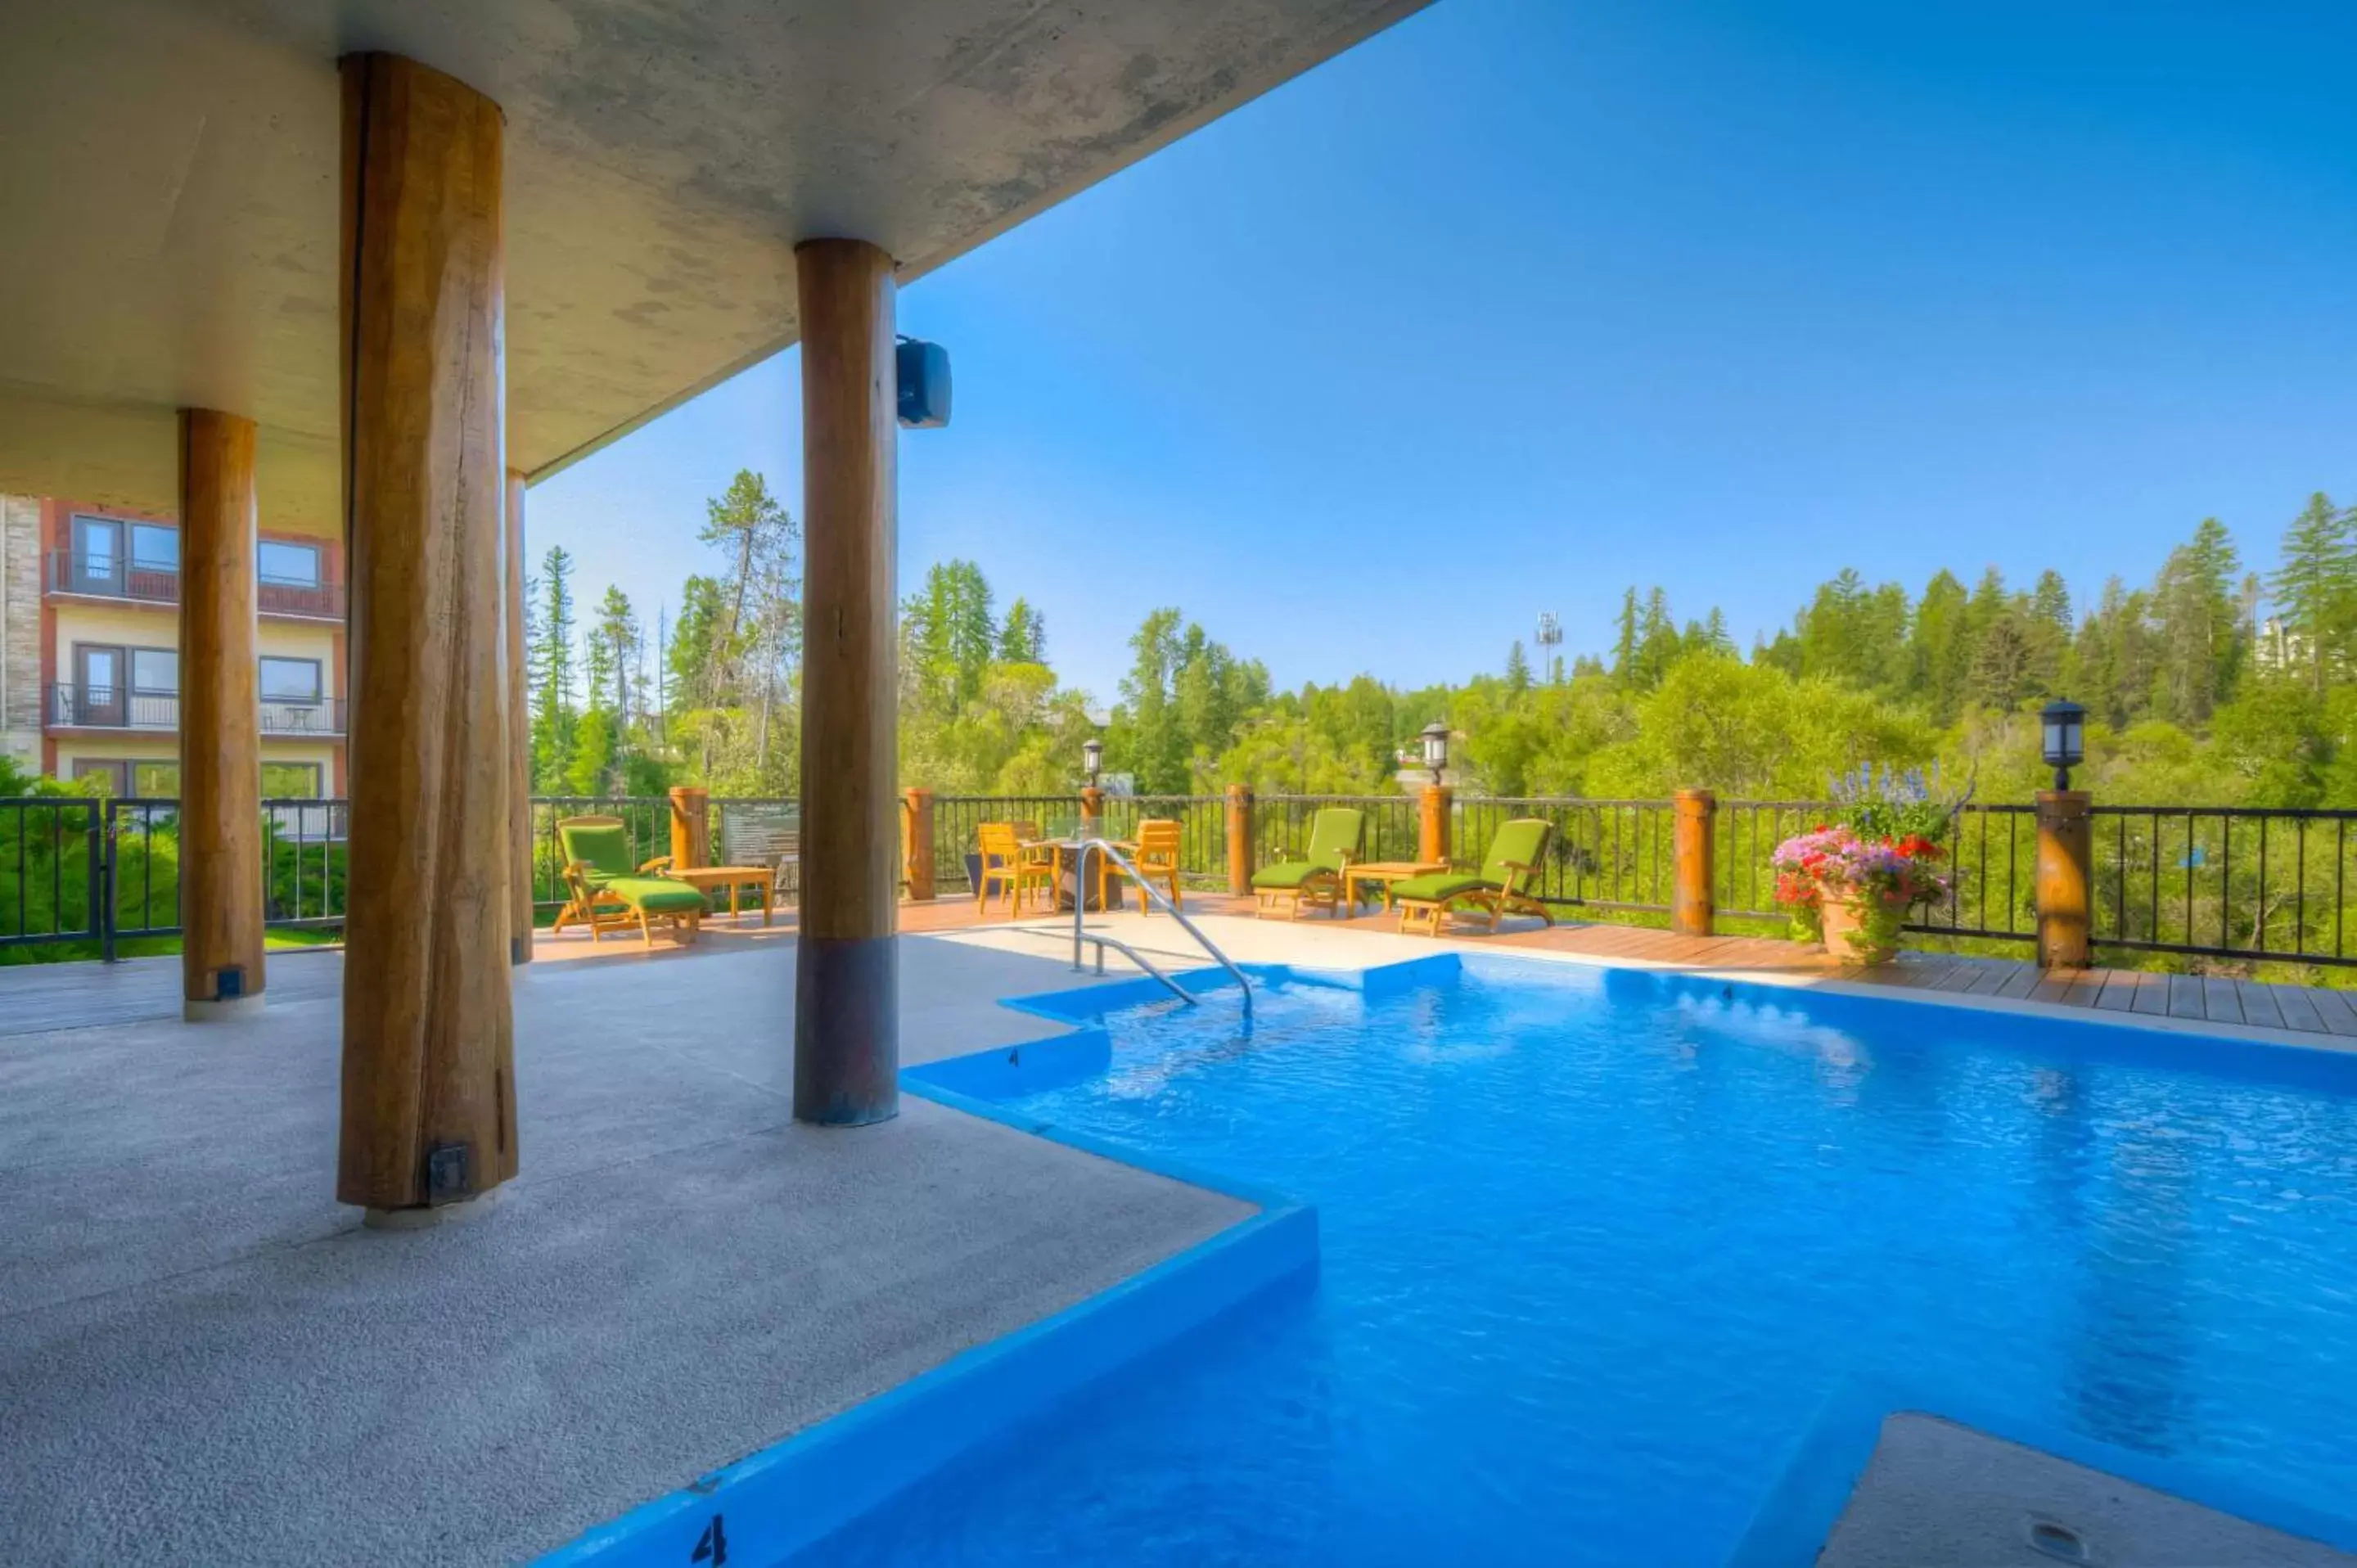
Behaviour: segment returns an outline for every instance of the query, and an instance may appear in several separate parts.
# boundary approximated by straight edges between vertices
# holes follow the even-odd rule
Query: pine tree
[[[1009,662],[1045,663],[1047,657],[1043,618],[1019,596],[1009,607],[999,634],[998,659]]]
[[[1636,660],[1639,638],[1639,605],[1637,589],[1632,585],[1625,589],[1623,602],[1617,621],[1617,633],[1610,671],[1615,680],[1626,684],[1633,682],[1637,676]]]
[[[2239,678],[2244,649],[2242,627],[2233,590],[2239,562],[2223,525],[2214,518],[2202,521],[2190,542],[2171,551],[2154,586],[2152,612],[2158,646],[2155,698],[2163,716],[2185,725],[2203,725]]]
[[[1511,646],[1505,668],[1505,680],[1509,690],[1518,695],[1528,691],[1532,684],[1532,673],[1522,641],[1515,639]]]
[[[531,660],[538,679],[533,696],[532,761],[536,788],[545,791],[561,790],[574,752],[578,714],[576,707],[573,654],[574,617],[570,581],[573,561],[561,546],[552,546],[544,560],[539,581],[543,596],[536,618],[538,637]]]
[[[2323,693],[2331,672],[2345,667],[2357,615],[2357,512],[2337,510],[2327,495],[2318,492],[2287,531],[2281,548],[2281,564],[2267,584],[2286,633],[2283,651],[2292,665],[2306,674],[2315,693]]]

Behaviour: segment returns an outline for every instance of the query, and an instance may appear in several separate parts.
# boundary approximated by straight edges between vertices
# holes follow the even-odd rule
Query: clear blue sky
[[[1623,587],[1662,582],[1681,619],[1722,606],[1739,641],[1785,622],[1815,583],[1845,565],[1918,589],[1933,569],[2061,570],[2082,596],[2115,571],[2141,583],[2202,515],[2220,515],[2258,567],[2311,489],[2357,500],[2357,12],[2349,0],[1970,0],[1898,5],[1857,0],[1441,0],[1429,10],[904,291],[901,329],[946,343],[956,365],[954,424],[902,437],[902,581],[959,554],[1043,608],[1059,671],[1109,702],[1137,620],[1171,603],[1287,685],[1367,671],[1408,685],[1495,669],[1544,609],[1564,618],[1569,652],[1604,648]],[[705,499],[749,466],[799,512],[798,357],[790,351],[532,490],[530,549],[572,551],[584,607],[619,581],[652,620],[691,568]]]

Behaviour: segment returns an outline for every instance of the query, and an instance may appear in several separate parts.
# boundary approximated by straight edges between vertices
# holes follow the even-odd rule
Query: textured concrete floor
[[[1816,1563],[1818,1568],[2037,1568],[2061,1561],[2151,1568],[2357,1568],[2357,1558],[2321,1543],[2288,1535],[1937,1417],[1900,1412],[1887,1420],[1870,1462]],[[2039,1529],[2076,1541],[2086,1555],[2076,1559],[2032,1542]]]
[[[523,1175],[482,1219],[416,1233],[368,1233],[332,1197],[338,1015],[332,993],[282,996],[258,1022],[193,1028],[166,1020],[0,1037],[0,1560],[9,1563],[493,1563],[522,1558],[980,1343],[1060,1308],[1236,1221],[1247,1207],[912,1100],[895,1123],[849,1133],[799,1127],[788,1116],[792,946],[778,942],[683,964],[533,966],[518,977],[518,1069]],[[910,937],[903,940],[904,1057],[920,1061],[1048,1032],[993,999],[1076,982],[1055,959]]]

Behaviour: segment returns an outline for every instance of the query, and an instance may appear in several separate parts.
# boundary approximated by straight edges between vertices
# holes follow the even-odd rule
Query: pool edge
[[[934,1103],[1163,1177],[1253,1204],[1257,1212],[1043,1318],[957,1353],[945,1361],[597,1526],[532,1561],[538,1568],[652,1568],[716,1561],[715,1531],[733,1562],[787,1564],[963,1455],[1269,1292],[1313,1278],[1318,1262],[1318,1219],[1313,1206],[1108,1146],[1096,1139],[1006,1113],[994,1104],[929,1083],[904,1069],[903,1090]]]

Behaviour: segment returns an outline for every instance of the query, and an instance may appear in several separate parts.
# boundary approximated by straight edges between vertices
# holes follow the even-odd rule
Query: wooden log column
[[[803,409],[805,567],[801,916],[797,959],[793,1115],[803,1122],[856,1126],[897,1114],[897,892],[899,877],[896,651],[897,381],[895,363],[895,285],[890,256],[863,241],[821,238],[796,246]]]
[[[343,330],[352,708],[339,1198],[368,1208],[371,1223],[413,1223],[424,1211],[481,1196],[515,1174],[518,1159],[510,993],[511,778],[503,577],[501,114],[494,103],[454,79],[396,56],[366,53],[344,59]]]
[[[512,468],[506,475],[505,521],[502,568],[510,789],[509,805],[510,875],[510,961],[514,965],[532,961],[535,929],[531,745],[527,673],[525,583],[527,559],[524,537],[525,477]]]
[[[1705,937],[1714,934],[1715,796],[1709,790],[1684,789],[1674,793],[1674,875],[1671,927],[1676,934]]]
[[[179,870],[183,935],[184,1016],[194,1022],[260,1009],[265,986],[255,589],[257,506],[255,479],[256,426],[249,419],[193,408],[179,416],[182,547],[180,608],[180,761]]]
[[[2042,968],[2086,968],[2091,961],[2092,796],[2081,790],[2045,790],[2036,794],[2037,853],[2035,879],[2038,961]]]
[[[681,786],[670,789],[670,853],[673,868],[691,869],[708,865],[710,842],[708,790],[701,787]]]
[[[1225,790],[1228,892],[1236,897],[1249,896],[1252,891],[1252,878],[1254,873],[1255,803],[1253,789],[1245,784],[1229,784]]]
[[[922,788],[909,788],[905,793],[905,819],[908,825],[904,874],[908,897],[912,901],[933,901],[937,898],[936,848],[936,825],[933,790]]]
[[[1450,832],[1452,791],[1447,786],[1428,785],[1423,790],[1420,799],[1418,846],[1418,860],[1426,862],[1448,862],[1450,858]]]

